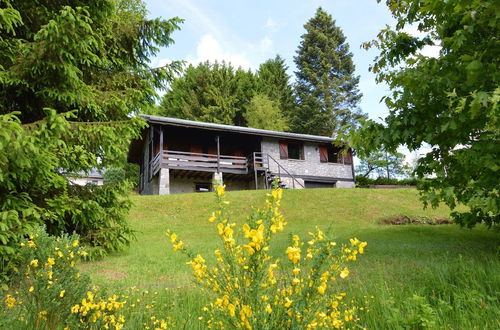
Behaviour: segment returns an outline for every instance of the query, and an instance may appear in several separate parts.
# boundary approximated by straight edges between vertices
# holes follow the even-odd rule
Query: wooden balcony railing
[[[170,169],[175,169],[199,171],[214,172],[224,172],[229,173],[244,174],[248,173],[248,161],[246,157],[222,155],[198,153],[177,151],[168,150],[164,150],[160,161],[159,153],[151,162],[153,173],[156,174],[160,167],[166,167]]]

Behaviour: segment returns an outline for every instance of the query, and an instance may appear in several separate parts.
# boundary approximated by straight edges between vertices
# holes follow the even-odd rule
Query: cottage
[[[143,115],[149,124],[148,128],[143,130],[141,139],[132,141],[128,156],[129,162],[140,164],[140,183],[139,190],[141,194],[167,194],[210,191],[213,180],[223,181],[228,190],[268,189],[272,181],[277,179],[283,188],[302,188],[335,187],[350,188],[354,187],[354,173],[351,149],[341,153],[341,148],[334,146],[332,138],[327,137],[283,132],[202,122],[157,116]]]

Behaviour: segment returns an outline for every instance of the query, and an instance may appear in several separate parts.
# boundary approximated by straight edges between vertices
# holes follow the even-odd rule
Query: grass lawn
[[[351,275],[339,283],[351,298],[359,302],[369,299],[368,308],[360,312],[361,324],[369,328],[455,328],[498,329],[500,310],[498,299],[500,288],[499,234],[480,226],[471,230],[452,225],[418,225],[396,226],[378,224],[382,218],[401,215],[449,216],[449,210],[445,208],[423,210],[415,189],[384,190],[354,189],[312,189],[307,190],[288,190],[284,192],[282,209],[288,224],[284,232],[279,234],[275,254],[283,257],[290,233],[305,235],[317,226],[325,230],[331,227],[340,244],[353,236],[368,242],[365,254],[351,266]],[[182,254],[174,253],[164,233],[169,227],[191,248],[210,260],[216,245],[215,227],[206,220],[214,206],[214,196],[210,194],[185,194],[166,196],[134,196],[130,220],[137,233],[137,239],[128,250],[108,257],[101,261],[84,263],[80,269],[89,274],[96,285],[120,292],[134,286],[154,294],[155,308],[166,315],[171,315],[179,327],[194,328],[203,327],[197,316],[205,300],[194,286],[190,268]],[[228,192],[228,200],[236,221],[242,221],[249,212],[251,205],[262,206],[265,198],[265,191]]]

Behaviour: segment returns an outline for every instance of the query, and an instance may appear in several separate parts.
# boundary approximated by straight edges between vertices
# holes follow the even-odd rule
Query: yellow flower
[[[180,248],[181,250],[183,246],[183,242],[181,241],[178,242],[178,243],[173,246],[173,250],[176,251],[180,250]]]
[[[13,308],[15,306],[16,300],[14,297],[9,294],[8,294],[5,299],[5,303],[8,308]]]
[[[28,242],[28,246],[32,248],[36,247],[36,245],[33,241],[29,240]]]
[[[210,217],[209,217],[208,221],[212,223],[216,220],[216,217],[214,211]]]
[[[79,245],[79,241],[77,240],[75,240],[72,244],[73,247],[77,247]]]
[[[360,254],[363,254],[364,253],[364,249],[367,245],[367,242],[361,242],[359,245],[358,250]]]
[[[31,261],[30,264],[31,265],[34,267],[38,267],[39,264],[38,259],[35,259]]]
[[[233,304],[229,304],[227,307],[228,311],[229,310],[231,318],[232,317],[236,316],[235,315],[235,306]]]
[[[60,298],[64,297],[65,293],[65,290],[62,290],[59,295],[59,297],[62,297]]]
[[[63,253],[62,252],[58,250],[57,252],[56,250],[56,255],[60,258],[64,257]]]
[[[324,294],[326,290],[327,286],[326,287],[326,283],[323,282],[317,289],[320,294]]]
[[[345,278],[349,275],[349,271],[347,267],[346,267],[341,271],[340,276],[341,278]]]
[[[28,291],[31,292],[35,291],[34,290],[34,287],[32,286],[31,285]]]
[[[178,236],[174,233],[173,232],[170,236],[171,243],[175,243],[177,239]]]
[[[295,264],[299,262],[301,255],[300,257],[301,249],[298,247],[288,247],[286,250],[286,254],[287,254],[290,261]]]
[[[38,313],[38,318],[42,319],[43,320],[47,320],[46,314],[47,316],[47,311],[42,311]]]
[[[272,314],[272,309],[270,304],[267,304],[265,310],[266,312],[270,314],[271,312]]]
[[[55,264],[55,260],[54,258],[50,258],[50,256],[47,260],[48,265],[51,266]]]
[[[292,285],[296,285],[300,283],[300,280],[297,278],[295,276],[292,280]]]
[[[226,185],[220,185],[216,187],[216,192],[219,197],[223,195],[225,191]]]
[[[286,296],[285,301],[286,301],[284,305],[286,308],[289,308],[293,302],[293,300],[291,300],[287,297]]]
[[[355,246],[359,243],[361,242],[356,238],[351,238],[350,241],[351,245],[354,246]]]

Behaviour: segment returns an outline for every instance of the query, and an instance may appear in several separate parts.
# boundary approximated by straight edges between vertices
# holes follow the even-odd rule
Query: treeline
[[[358,105],[362,95],[358,88],[359,77],[354,74],[355,68],[349,46],[341,29],[337,27],[331,15],[319,8],[314,17],[305,24],[306,32],[303,36],[294,59],[297,69],[295,76],[295,83],[292,83],[285,61],[279,55],[261,64],[256,72],[233,67],[230,63],[208,62],[188,66],[180,77],[174,79],[157,110],[157,114],[177,118],[292,132],[332,136],[345,130],[346,125],[355,125],[363,115]]]

